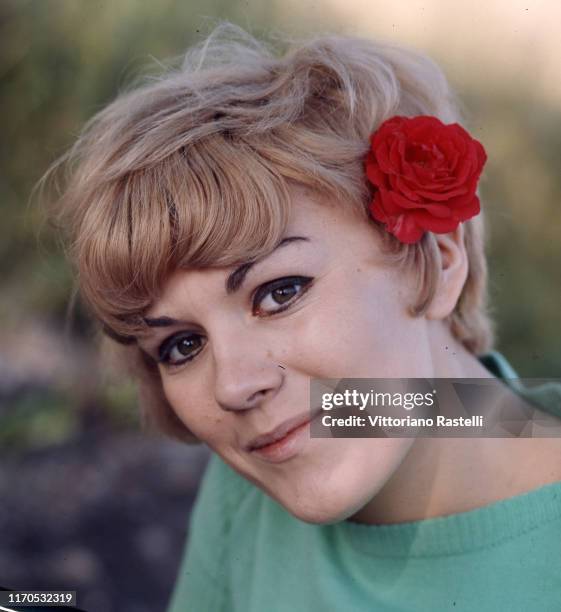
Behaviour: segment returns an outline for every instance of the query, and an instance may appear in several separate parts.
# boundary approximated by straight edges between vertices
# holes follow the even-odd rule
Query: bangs
[[[95,206],[87,207],[90,214],[83,219],[82,240],[74,254],[80,270],[88,270],[88,274],[82,278],[82,290],[89,304],[94,306],[95,314],[109,330],[124,336],[137,334],[147,330],[141,315],[160,294],[168,275],[176,269],[231,266],[257,258],[271,251],[280,241],[287,225],[291,204],[290,179],[281,175],[275,166],[246,143],[235,141],[226,135],[213,135],[187,148],[180,149],[162,162],[152,167],[140,169],[112,181],[102,190],[97,190]]]
[[[180,150],[166,170],[164,181],[171,205],[167,211],[173,220],[169,259],[172,268],[229,266],[257,258],[274,248],[281,239],[289,218],[291,197],[287,180],[249,145],[222,135],[214,135],[187,150]]]
[[[170,275],[178,269],[230,267],[258,259],[274,249],[284,236],[296,192],[293,187],[303,188],[327,205],[332,203],[358,213],[380,233],[387,252],[397,264],[405,259],[418,274],[420,293],[412,314],[421,316],[434,295],[434,237],[429,236],[412,249],[392,238],[367,212],[373,191],[365,178],[364,163],[373,130],[391,115],[432,115],[448,123],[461,119],[445,77],[432,61],[409,50],[363,39],[333,35],[316,37],[300,44],[289,44],[284,54],[278,56],[248,34],[228,25],[188,51],[184,65],[121,94],[87,123],[73,148],[47,172],[43,180],[57,180],[58,167],[65,172],[51,217],[67,237],[67,253],[76,271],[77,285],[87,307],[112,338],[126,344],[148,330],[142,316],[159,298]],[[485,311],[486,275],[481,222],[465,223],[470,272],[451,323],[454,334],[471,352],[484,352],[490,341],[489,321]]]

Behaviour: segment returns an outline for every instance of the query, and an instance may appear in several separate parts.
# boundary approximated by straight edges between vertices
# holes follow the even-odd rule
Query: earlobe
[[[464,240],[464,230],[461,223],[455,231],[447,234],[434,235],[437,244],[439,255],[439,276],[438,285],[433,299],[426,313],[427,319],[444,319],[453,312],[460,296],[468,275],[468,260]]]

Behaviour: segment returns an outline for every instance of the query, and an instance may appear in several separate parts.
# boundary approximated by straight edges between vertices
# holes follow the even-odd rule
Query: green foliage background
[[[214,18],[229,19],[260,35],[278,26],[283,4],[274,2],[182,1],[178,0],[97,2],[92,0],[13,0],[2,3],[0,10],[0,84],[2,92],[0,206],[0,329],[14,333],[36,318],[62,330],[71,288],[71,273],[54,236],[43,231],[41,247],[36,236],[40,218],[35,202],[27,207],[32,187],[49,165],[71,144],[84,122],[144,69],[154,70],[158,61],[176,55],[209,29]],[[461,70],[450,72],[446,71],[469,111],[470,130],[484,143],[490,157],[481,187],[489,228],[489,257],[492,301],[497,322],[498,345],[522,376],[561,376],[561,109],[541,102],[523,85],[510,93],[489,86],[483,72],[480,86],[462,82]],[[46,401],[26,399],[9,413],[27,421],[30,411],[39,419],[38,430],[43,431],[52,422],[53,438],[68,436],[74,422],[67,395],[56,395]],[[96,399],[112,414],[122,415],[124,403],[133,410],[133,391],[111,389]],[[307,19],[296,16],[290,29],[284,14],[282,29],[295,35],[314,30],[313,14]],[[0,414],[4,421],[3,431],[18,440],[17,418]],[[78,320],[73,333],[88,336],[88,323]],[[1,346],[3,359],[10,360],[10,345]],[[334,16],[332,31],[341,29]],[[330,21],[327,8],[321,23]]]

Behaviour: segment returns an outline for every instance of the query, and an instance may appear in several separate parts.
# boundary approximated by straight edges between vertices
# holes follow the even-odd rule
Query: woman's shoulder
[[[208,462],[201,484],[193,512],[192,526],[197,533],[205,533],[208,539],[213,533],[215,541],[219,541],[223,551],[240,549],[247,546],[249,541],[256,542],[270,537],[271,532],[282,538],[291,538],[311,526],[296,519],[279,504],[258,487],[235,471],[217,455],[213,453]]]
[[[501,352],[494,350],[478,357],[479,361],[497,378],[503,381],[510,389],[524,400],[531,406],[561,419],[561,382],[559,378],[549,379],[541,378],[521,379],[516,371]]]
[[[229,576],[233,553],[236,549],[232,544],[232,536],[240,529],[233,526],[240,509],[244,507],[248,497],[255,496],[256,488],[233,470],[218,456],[212,452],[202,478],[189,522],[189,529],[185,553],[177,577],[175,588],[167,612],[183,612],[186,608],[186,602],[190,602],[190,609],[205,610],[226,610],[231,599]]]

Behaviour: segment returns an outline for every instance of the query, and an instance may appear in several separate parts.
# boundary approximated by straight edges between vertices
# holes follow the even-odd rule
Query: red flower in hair
[[[385,224],[387,230],[404,243],[414,243],[421,239],[425,231],[437,233],[447,233],[456,229],[459,223],[477,215],[480,210],[479,199],[476,194],[477,183],[487,157],[483,146],[457,123],[446,125],[433,116],[402,117],[396,116],[384,121],[370,137],[371,147],[366,158],[366,176],[376,189],[369,211],[375,219]]]

